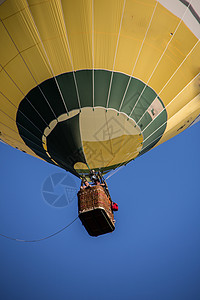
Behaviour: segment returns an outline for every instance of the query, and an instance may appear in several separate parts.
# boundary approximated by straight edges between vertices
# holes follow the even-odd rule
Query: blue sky
[[[78,219],[70,228],[51,239],[37,243],[20,243],[0,238],[0,266],[1,272],[0,299],[4,300],[67,299],[71,300],[88,299],[97,300],[101,299],[172,300],[200,300],[200,217],[199,174],[200,158],[199,154],[200,142],[200,122],[181,134],[132,162],[109,179],[108,183],[112,199],[119,204],[119,212],[115,213],[116,225],[116,230],[111,234],[95,238],[89,237]],[[15,237],[25,239],[37,239],[53,233],[66,225],[77,216],[77,200],[72,201],[68,206],[57,208],[44,201],[41,193],[43,184],[48,177],[63,170],[14,149],[0,142],[0,170],[1,174],[0,187],[1,191],[0,212],[0,232]]]

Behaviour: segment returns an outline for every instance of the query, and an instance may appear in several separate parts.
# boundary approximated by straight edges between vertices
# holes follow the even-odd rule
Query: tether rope
[[[72,225],[78,218],[77,216],[73,221],[68,224],[67,225],[56,232],[43,238],[31,240],[27,240],[15,238],[5,235],[0,233],[0,237],[1,236],[10,240],[16,241],[19,242],[24,242],[28,243],[39,242],[50,238],[60,233]]]

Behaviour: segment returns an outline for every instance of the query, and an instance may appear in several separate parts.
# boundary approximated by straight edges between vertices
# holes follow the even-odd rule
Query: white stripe
[[[61,91],[58,83],[54,73],[48,56],[43,43],[38,29],[37,27],[34,19],[29,5],[27,1],[27,0],[26,1],[27,7],[31,16],[33,22],[38,35],[40,41],[44,52],[50,68],[55,81],[60,94],[62,100],[67,113],[68,113],[68,109],[67,108]],[[44,95],[43,91],[42,93],[46,100],[54,115],[56,116],[56,115],[50,105],[48,101]],[[39,89],[41,90],[41,89],[38,84]]]
[[[137,63],[143,47],[147,35],[153,19],[158,2],[157,1],[155,6],[147,29],[142,43],[138,54],[133,68],[131,75],[130,75],[128,83],[124,94],[119,108],[119,111],[121,111],[121,108],[123,104],[125,97],[127,93],[127,91],[129,87],[133,74]]]
[[[147,125],[142,131],[142,133],[146,130],[157,117],[171,104],[184,90],[200,75],[200,73],[198,73],[183,89],[168,103],[169,104],[165,106],[167,107],[163,108],[163,110]]]
[[[200,114],[196,117],[198,118],[194,118],[196,119],[191,123],[189,127],[190,127],[199,122],[200,120]]]
[[[158,0],[162,6],[163,6],[173,14],[179,18],[181,18],[181,16],[184,10],[186,5],[179,0]],[[195,17],[190,10],[189,10],[184,20],[184,22],[186,25],[199,40],[200,38],[200,25],[198,21]],[[200,1],[198,0],[193,0],[192,3],[192,7],[196,13],[200,16]],[[190,1],[188,0],[187,0],[188,2]]]
[[[93,69],[92,74],[93,90],[93,109],[94,107],[94,88],[95,90],[94,81],[94,0],[92,0],[92,59]]]
[[[60,4],[62,12],[62,13],[64,24],[66,37],[68,49],[70,57],[71,66],[73,71],[73,76],[76,90],[78,102],[80,111],[81,111],[81,106],[79,94],[78,89],[77,83],[75,75],[74,67],[71,53],[70,48],[68,37],[68,35],[65,21],[63,9],[61,0],[60,0]]]
[[[142,96],[148,84],[152,77],[160,62],[169,46],[169,45],[174,37],[179,27],[182,22],[185,15],[191,4],[189,4],[185,11],[184,12],[184,13],[176,28],[172,37],[171,37],[164,50],[156,65],[153,70],[148,80],[143,89],[134,106],[130,114],[129,113],[129,117],[133,112],[135,108]],[[137,123],[138,124],[141,119],[144,116],[142,116]],[[145,114],[147,110],[146,110],[143,115]],[[192,3],[192,0],[191,1]]]
[[[116,58],[118,47],[119,41],[121,30],[123,18],[125,9],[126,0],[124,0],[123,8],[122,13],[120,24],[118,36],[116,47],[114,59],[111,77],[109,89],[107,100],[107,103],[106,108],[108,108],[108,106],[110,98],[111,87],[112,85],[113,75],[114,69]]]

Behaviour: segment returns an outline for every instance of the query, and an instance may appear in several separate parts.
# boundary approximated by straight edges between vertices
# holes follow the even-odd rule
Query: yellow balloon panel
[[[8,18],[16,14],[20,11],[23,11],[27,5],[27,1],[25,0],[6,0],[0,7],[0,18],[3,20]]]
[[[44,81],[52,77],[53,75],[49,64],[45,54],[41,45],[42,44],[38,44],[33,47],[28,49],[21,54],[27,66],[30,71],[29,71],[32,75],[34,79],[34,86],[36,85],[36,81],[38,85],[39,84]],[[17,69],[15,71],[17,74]]]
[[[10,60],[11,60],[18,55],[18,51],[17,50],[4,27],[2,23],[0,21],[0,40],[1,44],[0,51],[0,64],[3,68],[6,64],[8,64]],[[4,47],[1,46],[4,45]]]
[[[15,131],[17,134],[18,132],[16,125],[15,119],[14,119],[6,113],[4,113],[1,109],[0,112],[0,117],[1,123],[6,124],[6,126],[7,126],[11,129]]]
[[[191,60],[189,64],[186,63],[182,65],[182,64],[185,59],[197,42],[197,38],[189,32],[184,24],[182,24],[177,31],[171,38],[171,41],[157,67],[156,70],[152,76],[151,80],[149,82],[150,86],[155,87],[157,92],[159,93],[168,81],[179,68],[181,68],[181,78],[179,72],[179,80],[175,80],[175,77],[173,77],[173,81],[176,81],[175,85],[179,88],[179,82],[183,83],[182,87],[184,86],[184,82],[188,82],[194,77],[195,73],[195,69],[191,65]],[[167,101],[169,101],[166,99],[170,99],[170,95],[167,93],[167,97],[162,99]],[[183,39],[187,40],[187,43],[184,42]],[[198,57],[195,55],[196,62]],[[174,92],[177,93],[177,89],[175,89]],[[161,95],[163,98],[163,92]]]
[[[4,95],[12,102],[18,107],[19,104],[23,97],[23,95],[21,91],[20,91],[12,80],[4,70],[3,69],[0,73],[1,93]]]
[[[200,113],[200,104],[199,106],[200,100],[200,95],[199,95],[192,100],[169,119],[167,123],[167,127],[165,133],[157,145],[161,144],[166,141],[173,137],[176,134],[174,133],[178,134],[180,133],[188,127],[191,123]]]
[[[163,87],[159,95],[166,105],[175,97],[181,91],[199,74],[199,67],[198,67],[200,59],[200,45],[198,40],[197,42],[182,62]],[[196,91],[196,95],[200,92],[200,88],[199,86],[195,86]]]
[[[100,1],[96,0],[98,1],[94,1],[94,68],[105,69],[112,70],[113,68],[117,46],[118,37],[120,30],[120,26],[123,15],[124,1],[116,0],[107,1],[107,0]]]
[[[199,96],[200,91],[199,80],[200,43],[197,37],[197,17],[199,13],[199,6],[191,4],[188,8],[186,1],[171,0],[167,2],[169,10],[161,4],[166,2],[162,0],[48,0],[6,0],[0,7],[0,35],[1,39],[0,50],[0,128],[2,139],[25,151],[30,147],[29,153],[33,154],[36,146],[38,156],[42,157],[63,167],[69,166],[86,170],[90,168],[113,168],[132,159],[150,149],[161,139],[160,143],[177,134],[189,126],[193,120],[199,113]],[[28,128],[24,130],[18,125],[21,123]],[[42,88],[38,94],[38,87],[43,82]],[[18,105],[25,115],[19,114]],[[179,12],[176,7],[182,7]],[[32,105],[26,105],[28,100]],[[41,143],[45,137],[45,144]]]
[[[167,107],[168,114],[168,118],[170,118],[175,114],[189,103],[200,93],[199,82],[199,76],[198,76],[194,79],[196,80],[191,81],[191,83],[187,85],[184,89],[173,98],[169,103]]]
[[[93,67],[92,58],[92,1],[85,1],[81,0],[81,1],[76,0],[74,1],[62,1],[62,6],[65,23],[66,29],[66,33],[69,43],[69,50],[71,54],[71,62],[73,65],[75,70],[78,69],[88,69]]]
[[[21,98],[25,98],[23,97],[29,92],[32,87],[36,85],[35,81],[21,57],[19,55],[13,60],[5,67],[5,71],[8,73],[12,80],[15,84],[20,90],[22,95]]]
[[[29,6],[31,17],[29,21],[32,30],[35,30],[44,52],[45,59],[47,60],[49,65],[52,68],[54,76],[64,72],[72,70],[69,52],[67,44],[67,38],[65,26],[65,22],[63,18],[63,14],[61,5],[61,1],[44,1],[39,3],[36,1],[29,1],[30,6]]]
[[[29,48],[34,46],[35,44],[39,42],[38,38],[36,41],[36,34],[33,40],[33,37],[30,28],[31,27],[30,20],[31,17],[28,10],[24,9],[23,11],[20,11],[14,15],[4,20],[3,19],[4,26],[5,24],[6,29],[10,36],[10,40],[13,39],[15,45],[16,45],[18,52],[22,52]]]
[[[16,107],[12,104],[11,103],[7,98],[0,93],[0,100],[1,106],[0,110],[6,114],[15,121],[16,119]]]
[[[126,2],[124,14],[122,23],[121,30],[117,52],[115,66],[115,70],[123,72],[131,75],[136,63],[139,56],[140,50],[150,21],[155,7],[155,1],[142,1],[142,6],[140,1],[132,1],[128,0]],[[143,16],[141,20],[141,15]]]

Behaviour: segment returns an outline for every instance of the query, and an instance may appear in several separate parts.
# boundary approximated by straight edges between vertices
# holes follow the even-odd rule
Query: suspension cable
[[[1,234],[0,232],[0,236],[8,239],[11,240],[19,242],[24,242],[29,243],[38,242],[48,239],[57,235],[63,231],[71,226],[78,218],[78,215],[74,220],[56,232],[45,237],[38,239],[31,240],[27,240],[11,237],[4,234]]]
[[[120,166],[122,167],[116,167],[118,168],[114,170],[111,174],[106,177],[106,181],[107,180],[117,173],[118,171],[122,169],[125,165]]]

